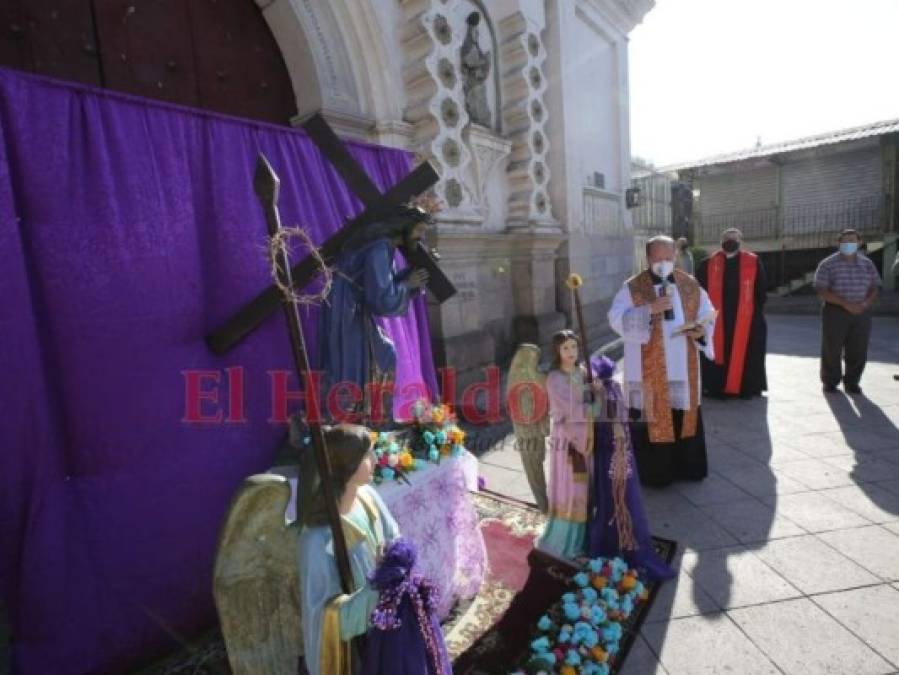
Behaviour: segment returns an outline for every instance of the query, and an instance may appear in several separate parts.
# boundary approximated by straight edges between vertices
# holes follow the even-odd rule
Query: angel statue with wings
[[[543,532],[534,543],[536,548],[561,558],[621,556],[649,578],[656,580],[671,578],[674,572],[655,552],[643,503],[620,385],[612,379],[615,363],[606,357],[591,358],[593,385],[585,384],[586,368],[580,363],[577,333],[564,329],[553,336],[553,358],[548,374],[539,371],[540,349],[532,344],[521,344],[512,360],[507,395],[517,445],[538,507],[549,516]],[[550,470],[548,495],[543,470],[547,432],[549,436]]]
[[[219,541],[214,576],[214,593],[232,673],[239,675],[298,672],[313,675],[451,675],[451,668],[436,613],[436,594],[428,580],[412,574],[416,559],[415,545],[401,537],[397,523],[371,482],[373,463],[371,431],[361,426],[343,424],[325,429],[326,446],[337,496],[341,525],[346,539],[354,590],[343,592],[336,562],[333,534],[327,523],[325,498],[320,476],[301,480],[297,519],[290,525],[284,517],[291,491],[286,475],[262,474],[246,479],[231,504]]]

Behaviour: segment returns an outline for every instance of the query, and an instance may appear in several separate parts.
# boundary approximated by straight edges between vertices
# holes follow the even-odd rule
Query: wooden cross
[[[320,246],[319,253],[326,264],[332,261],[356,235],[369,225],[382,220],[389,216],[395,207],[424,192],[438,181],[439,176],[428,162],[419,165],[407,176],[382,195],[366,173],[355,161],[339,138],[320,114],[315,114],[303,124],[304,129],[364,206],[365,210],[347,222]],[[277,310],[281,300],[278,288],[272,285],[244,306],[222,326],[207,337],[207,343],[212,352],[219,356],[225,354],[256,328],[269,316]],[[456,293],[456,289],[424,246],[419,241],[414,250],[402,250],[410,266],[425,268],[429,274],[428,288],[436,299],[442,303]],[[310,255],[290,269],[293,288],[302,288],[310,282],[319,269],[318,261]]]
[[[314,402],[316,397],[310,395],[307,419],[309,425],[314,455],[321,480],[328,521],[330,526],[334,543],[334,553],[343,592],[349,594],[355,590],[347,548],[337,502],[337,495],[331,478],[332,473],[319,413]],[[308,383],[311,370],[303,333],[294,299],[290,290],[293,286],[286,245],[277,251],[277,264],[278,286],[273,287],[279,294],[288,325],[291,349],[297,376],[302,383]],[[263,207],[269,236],[274,237],[279,234],[281,227],[280,217],[277,205],[280,181],[265,157],[260,152],[254,177],[254,189]]]

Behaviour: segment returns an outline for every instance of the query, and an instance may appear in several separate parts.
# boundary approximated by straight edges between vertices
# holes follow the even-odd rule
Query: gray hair
[[[655,235],[646,241],[645,248],[645,253],[648,258],[653,246],[657,244],[665,244],[671,248],[675,248],[675,243],[673,239],[666,235]]]

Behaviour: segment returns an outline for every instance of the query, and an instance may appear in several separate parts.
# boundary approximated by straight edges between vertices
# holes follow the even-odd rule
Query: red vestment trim
[[[738,395],[740,392],[754,307],[755,283],[758,266],[756,254],[744,251],[739,253],[739,286],[736,323],[724,390],[725,393]],[[711,256],[708,266],[708,291],[711,303],[720,313],[715,329],[714,340],[715,363],[724,366],[724,328],[723,283],[725,255],[723,251],[719,251]]]

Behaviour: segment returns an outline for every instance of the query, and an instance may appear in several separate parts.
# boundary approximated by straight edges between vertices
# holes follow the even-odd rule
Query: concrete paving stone
[[[819,459],[806,459],[780,464],[777,468],[778,472],[799,482],[815,490],[856,484],[849,472]]]
[[[659,655],[659,660],[670,675],[718,675],[725,673],[763,675],[774,675],[779,673],[769,659],[736,626],[725,614],[710,615],[677,619],[667,623],[644,624],[642,632],[652,650]]]
[[[841,455],[853,455],[853,450],[846,442],[842,432],[822,434],[798,434],[784,440],[786,444],[812,458],[820,458]]]
[[[772,541],[755,550],[757,555],[795,587],[807,594],[827,592],[841,590],[879,583],[880,579],[866,569],[827,545],[824,541],[812,535],[797,537]]]
[[[793,415],[783,420],[785,426],[792,429],[794,433],[807,433],[840,432],[844,429],[842,422],[829,409],[826,411]]]
[[[711,474],[700,482],[686,482],[674,484],[675,489],[692,503],[697,506],[726,503],[736,500],[749,498],[748,494],[726,479],[716,474]]]
[[[783,515],[809,532],[818,532],[856,527],[871,524],[868,520],[856,513],[817,492],[806,492],[794,494],[786,494],[764,497],[763,501],[774,507],[778,514]]]
[[[727,612],[755,644],[763,646],[766,655],[787,675],[830,675],[840,673],[859,675],[884,675],[892,672],[895,668],[807,598],[732,610]],[[735,672],[754,672],[749,669]]]
[[[889,585],[877,586],[814,596],[811,599],[844,626],[883,656],[895,667],[899,667],[899,590]]]
[[[824,458],[823,461],[848,472],[849,477],[856,483],[877,482],[888,480],[899,480],[899,465],[883,460],[878,455],[860,454]]]
[[[874,456],[879,459],[894,464],[899,464],[899,445],[896,447],[873,451]]]
[[[879,430],[869,429],[862,430],[858,429],[850,429],[842,432],[847,444],[854,449],[862,451],[887,450],[896,448],[898,442],[895,434],[883,433]]]
[[[672,510],[648,513],[650,530],[653,534],[663,537],[676,540],[680,546],[687,549],[700,550],[736,545],[737,540],[695,506],[690,505]]]
[[[862,486],[850,486],[821,491],[820,494],[837,502],[849,509],[874,523],[884,523],[899,521],[899,495],[883,487],[878,483],[867,483]]]
[[[780,575],[760,558],[743,546],[696,552],[687,552],[684,557],[683,568],[706,593],[723,609],[752,605],[798,597],[802,595],[801,591],[789,583]]]
[[[873,525],[872,526],[824,533],[817,535],[825,542],[856,563],[887,581],[899,580],[899,535],[881,526]]]
[[[618,671],[619,675],[668,675],[666,671],[648,645],[642,635],[638,635],[634,642],[621,670]]]
[[[519,471],[523,471],[523,467],[520,454],[517,450],[510,446],[505,448],[494,450],[480,457],[479,461],[482,465],[487,464]]]
[[[779,472],[779,469],[764,465],[759,464],[740,467],[736,469],[729,467],[720,468],[712,465],[712,471],[726,478],[751,495],[763,499],[770,499],[777,495],[783,495],[808,491],[808,487],[797,481]]]
[[[722,473],[726,471],[740,471],[745,469],[750,470],[764,465],[757,459],[733,447],[722,444],[715,448],[707,448],[707,459],[710,468],[718,470]]]
[[[695,581],[685,569],[681,568],[678,572],[678,576],[663,583],[645,621],[650,622],[668,621],[673,619],[719,612],[720,608],[714,601]]]
[[[689,511],[695,506],[685,496],[672,487],[660,488],[655,488],[643,486],[641,490],[645,509],[651,521],[653,514],[671,512],[681,510]]]
[[[796,461],[806,460],[810,457],[801,451],[794,448],[783,441],[777,441],[772,447],[769,455],[767,461],[769,465],[778,467],[783,464]]]
[[[820,395],[820,389],[816,388],[811,395],[802,395],[787,400],[783,398],[783,392],[779,390],[774,398],[769,399],[769,414],[781,419],[794,420],[804,417],[823,415],[833,416],[832,408],[827,404],[827,399]]]
[[[765,443],[770,441],[770,435],[767,431],[767,428],[760,430],[753,428],[747,428],[746,423],[741,421],[725,425],[719,425],[712,440],[712,445],[721,444],[742,450],[746,446],[752,446]],[[707,444],[710,442],[707,437]]]
[[[793,536],[802,535],[806,533],[801,527],[784,516],[776,513],[775,509],[755,498],[738,500],[723,504],[718,504],[701,509],[708,515],[742,543],[746,544]]]
[[[498,493],[511,495],[511,492],[521,492],[523,489],[528,490],[527,481],[523,471],[518,471],[504,467],[483,463],[479,463],[479,474],[486,482],[485,487]]]
[[[773,439],[767,436],[762,437],[753,435],[752,440],[747,441],[742,438],[736,439],[731,445],[746,455],[764,464],[771,464],[777,462],[792,461],[804,459],[808,459],[808,455],[804,454],[788,444],[784,439]]]

